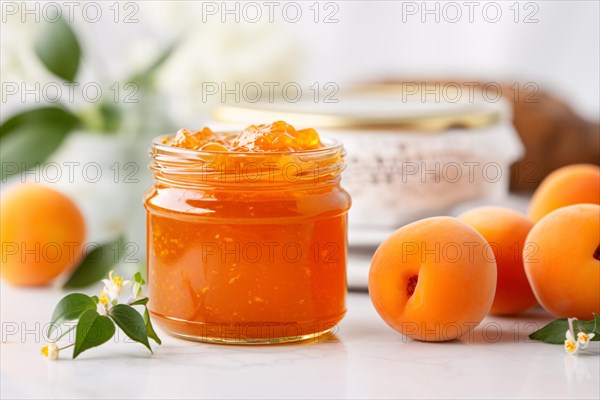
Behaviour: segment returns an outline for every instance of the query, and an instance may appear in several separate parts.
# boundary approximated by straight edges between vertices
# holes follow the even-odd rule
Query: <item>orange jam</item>
[[[145,199],[147,214],[149,309],[155,321],[172,335],[196,340],[221,343],[276,343],[314,338],[333,329],[345,313],[347,244],[346,240],[347,212],[350,206],[350,196],[340,187],[340,174],[344,167],[344,149],[338,142],[322,140],[314,129],[297,130],[281,121],[269,125],[251,126],[241,132],[214,132],[207,128],[194,132],[183,129],[174,135],[166,135],[155,140],[151,151],[154,182]]]

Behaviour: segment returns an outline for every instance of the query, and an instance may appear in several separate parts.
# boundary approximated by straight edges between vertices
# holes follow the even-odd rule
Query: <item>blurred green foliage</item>
[[[65,138],[75,129],[92,132],[118,133],[122,126],[124,109],[111,99],[104,99],[78,112],[73,112],[59,104],[49,104],[40,108],[31,109],[12,116],[0,124],[0,159],[7,166],[9,162],[12,168],[2,168],[1,177],[2,181],[24,170],[30,169],[43,162],[57,149]],[[70,24],[61,19],[55,22],[46,22],[39,31],[34,44],[35,53],[43,65],[53,74],[64,81],[73,82],[77,75],[81,63],[82,53],[80,43]],[[148,99],[152,98],[151,89],[152,79],[156,71],[171,54],[175,45],[167,47],[165,51],[145,69],[135,74],[126,81],[136,86],[136,90]],[[141,102],[135,112],[146,113],[151,112],[146,105]],[[143,114],[140,119],[144,120]]]
[[[44,107],[23,112],[12,117],[0,125],[0,158],[3,163],[14,165],[18,170],[2,168],[0,179],[4,181],[7,177],[24,169],[29,169],[42,162],[57,149],[65,137],[80,124],[79,118],[67,110],[59,107]]]
[[[0,124],[0,161],[12,168],[1,168],[1,178],[4,183],[9,177],[43,163],[61,144],[66,137],[75,130],[106,134],[152,132],[167,125],[165,117],[159,115],[161,123],[157,123],[156,107],[157,97],[153,90],[153,78],[156,71],[171,54],[175,45],[167,47],[153,62],[127,80],[127,85],[135,85],[136,92],[144,99],[125,110],[123,105],[109,96],[74,112],[57,102],[26,110],[9,117]],[[55,22],[47,22],[39,32],[34,43],[34,50],[42,65],[59,79],[68,82],[75,82],[80,68],[83,53],[78,39],[70,24],[61,19]],[[124,238],[121,236],[88,254],[63,286],[68,289],[83,287],[98,281],[119,261],[115,254],[123,255]],[[124,117],[133,115],[138,123],[134,127],[135,132],[123,132],[124,129],[133,129],[130,125],[125,128]]]
[[[40,60],[50,72],[67,81],[72,82],[75,78],[79,67],[81,55],[81,49],[78,41],[71,27],[61,19],[54,23],[46,23],[38,35],[34,45],[35,51]]]

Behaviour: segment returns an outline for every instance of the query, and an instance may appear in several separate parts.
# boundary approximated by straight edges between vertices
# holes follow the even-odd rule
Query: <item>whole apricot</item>
[[[0,273],[3,279],[15,285],[34,286],[47,284],[62,272],[70,268],[80,261],[85,232],[84,218],[76,205],[67,197],[61,193],[46,186],[37,184],[22,184],[9,188],[0,199],[0,234],[2,258],[0,265]]]
[[[548,311],[558,317],[574,317],[588,320],[593,318],[592,313],[600,314],[600,206],[593,204],[578,204],[557,209],[540,220],[533,228],[527,238],[523,253],[525,271],[538,302]]]
[[[387,324],[406,336],[422,341],[446,341],[456,339],[474,328],[487,314],[493,302],[496,285],[496,266],[493,254],[484,238],[475,230],[459,220],[449,217],[434,217],[411,223],[395,231],[379,246],[372,260],[369,276],[369,291],[374,307]]]
[[[534,224],[525,216],[508,208],[498,207],[480,207],[462,214],[458,218],[479,232],[487,241],[490,245],[494,254],[498,271],[496,292],[490,313],[504,315],[516,314],[525,311],[536,304],[536,299],[531,289],[524,270],[522,252],[528,234]]]
[[[600,204],[600,167],[589,164],[577,164],[561,168],[553,172],[544,179],[533,195],[529,208],[529,216],[532,221],[536,222],[552,211],[564,206],[587,203],[592,204]]]

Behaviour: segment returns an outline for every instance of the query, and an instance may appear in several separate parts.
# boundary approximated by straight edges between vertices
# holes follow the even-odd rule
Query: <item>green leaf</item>
[[[138,299],[133,302],[132,302],[128,304],[132,306],[139,305],[145,305],[148,303],[149,299],[148,297],[143,297]]]
[[[147,307],[145,307],[144,315],[144,319],[146,327],[147,332],[149,337],[154,340],[157,344],[161,345],[162,343],[161,339],[158,336],[153,328]]]
[[[553,321],[542,328],[530,334],[529,338],[533,340],[542,341],[546,343],[555,344],[563,344],[565,339],[565,333],[569,328],[567,318],[557,319],[558,320]]]
[[[97,247],[87,255],[76,271],[74,272],[63,286],[66,289],[85,287],[98,281],[105,277],[112,267],[117,263],[124,252],[125,242],[123,236],[115,241],[107,243],[101,246]]]
[[[76,358],[82,352],[91,348],[96,347],[106,342],[112,338],[116,330],[114,325],[110,318],[101,315],[95,310],[89,310],[82,314],[77,325],[76,333],[76,337],[73,354],[73,358]]]
[[[143,317],[145,324],[147,333],[149,338],[153,339],[158,345],[162,344],[161,340],[156,333],[152,325],[147,307],[147,302],[148,304],[149,299],[148,297],[144,297],[139,299],[129,304],[132,306],[139,305],[143,305],[145,309]],[[139,272],[134,275],[134,281],[142,285],[146,283],[141,276]]]
[[[81,49],[77,39],[69,24],[61,18],[58,22],[47,22],[41,30],[34,43],[34,49],[39,59],[46,67],[50,71],[57,76],[68,81],[73,81],[77,73],[80,62],[81,54]]]
[[[120,329],[131,339],[142,344],[152,352],[148,339],[148,335],[144,319],[133,307],[125,304],[118,304],[111,308],[109,314]]]
[[[60,107],[46,107],[26,111],[11,117],[0,125],[0,158],[2,165],[1,177],[3,181],[8,177],[21,171],[29,169],[42,162],[56,150],[68,134],[79,125],[80,121],[75,115]]]
[[[562,318],[551,322],[542,328],[528,335],[530,339],[540,341],[551,344],[564,344],[566,333],[569,329],[568,319]],[[600,330],[600,317],[594,313],[594,320],[588,321],[574,321],[574,326],[575,334],[577,334],[580,330],[589,333],[596,332],[595,328]],[[591,340],[596,341],[600,341],[600,335],[596,334],[596,336]]]
[[[0,139],[22,126],[30,124],[43,127],[50,123],[53,121],[57,121],[64,125],[73,126],[77,125],[79,123],[79,119],[73,114],[64,108],[58,107],[44,107],[25,111],[15,115],[3,122],[0,126]]]
[[[593,313],[594,317],[595,324],[593,332],[597,334],[598,338],[596,340],[600,341],[600,315]]]
[[[67,321],[77,320],[85,312],[89,310],[96,310],[96,303],[93,298],[81,293],[72,293],[60,300],[54,310],[47,336],[49,337],[56,328],[61,324]]]
[[[144,285],[146,283],[142,276],[140,272],[136,272],[133,278],[133,280],[137,283],[141,285]]]

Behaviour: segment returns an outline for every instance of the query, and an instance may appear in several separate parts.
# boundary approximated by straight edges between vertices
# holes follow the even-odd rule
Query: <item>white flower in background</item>
[[[58,347],[55,343],[49,343],[44,346],[43,346],[41,350],[41,354],[49,360],[53,361],[58,359],[59,357],[59,353],[60,349]]]
[[[2,98],[7,100],[3,105],[3,115],[9,116],[25,109],[43,106],[55,106],[59,104],[71,110],[89,107],[90,103],[84,100],[84,93],[81,89],[82,84],[90,82],[97,82],[99,78],[94,76],[82,78],[83,75],[89,75],[85,70],[91,68],[90,57],[90,51],[86,52],[85,44],[81,42],[82,30],[75,28],[75,24],[70,24],[78,39],[86,62],[81,61],[76,77],[77,86],[68,87],[65,81],[48,70],[36,54],[35,47],[36,38],[42,33],[46,24],[53,24],[43,17],[37,18],[32,15],[25,16],[24,23],[21,19],[21,11],[13,15],[6,15],[2,23],[2,33],[0,37],[0,66],[2,85]],[[18,87],[18,92],[13,94],[15,83]],[[100,66],[95,70],[103,70]]]
[[[195,2],[180,2],[165,0],[155,2],[147,6],[144,2],[140,3],[140,19],[143,19],[145,25],[150,26],[154,29],[168,35],[172,35],[171,38],[178,36],[188,27],[199,23],[199,17],[202,11],[202,5]]]
[[[125,97],[133,93],[132,89],[126,89],[122,86],[117,90],[113,85],[118,82],[124,84],[131,76],[145,69],[157,59],[171,38],[166,29],[154,30],[152,25],[148,25],[142,17],[143,9],[150,9],[155,5],[138,5],[141,10],[135,11],[130,7],[121,7],[119,15],[121,23],[115,23],[115,7],[111,2],[100,3],[102,19],[94,23],[86,22],[80,3],[71,10],[60,3],[62,19],[67,21],[74,31],[82,51],[82,57],[76,77],[76,87],[67,87],[65,82],[48,71],[36,54],[34,46],[35,40],[40,31],[45,25],[53,23],[55,17],[54,13],[47,15],[23,15],[23,10],[3,15],[2,30],[0,37],[0,67],[3,91],[13,88],[5,82],[24,83],[27,90],[31,92],[39,82],[40,91],[46,84],[50,83],[61,88],[60,100],[61,104],[71,109],[87,108],[95,104],[85,99],[86,93],[82,88],[87,84],[100,85],[102,100],[117,98],[122,103]],[[20,91],[16,94],[8,97],[8,110],[3,103],[3,114],[9,115],[23,108]],[[40,96],[43,102],[55,95],[55,90],[51,89],[42,92]],[[128,17],[139,19],[140,23],[135,24],[123,22]],[[32,103],[34,98],[31,93],[27,98],[27,103]]]
[[[2,23],[2,35],[0,35],[0,66],[2,73],[2,81],[31,82],[38,82],[45,83],[56,80],[50,72],[48,72],[35,53],[34,46],[34,40],[39,28],[41,24],[34,21],[34,18],[26,18],[25,22],[21,22],[20,14],[8,15]]]
[[[254,24],[236,23],[221,24],[219,18],[213,18],[213,23],[198,23],[199,6],[190,2],[159,1],[141,5],[135,16],[141,24],[114,24],[111,18],[103,18],[98,24],[86,24],[76,19],[73,28],[80,42],[83,58],[76,78],[79,83],[99,82],[103,90],[103,99],[112,99],[114,93],[103,84],[119,81],[145,67],[177,38],[183,38],[174,52],[158,72],[155,89],[163,96],[165,106],[160,105],[160,112],[146,111],[147,115],[125,111],[122,135],[94,135],[84,131],[72,132],[47,162],[51,169],[37,168],[37,175],[26,175],[27,180],[37,179],[51,184],[72,198],[83,212],[88,230],[87,237],[90,242],[105,242],[124,232],[127,239],[142,246],[145,242],[145,212],[138,202],[152,180],[147,167],[147,145],[140,146],[139,142],[149,143],[150,137],[134,138],[139,128],[136,124],[139,119],[147,122],[157,116],[164,119],[169,113],[178,126],[198,126],[203,115],[207,116],[213,103],[202,102],[201,90],[203,82],[225,82],[230,88],[237,82],[287,82],[293,80],[299,52],[283,29],[267,22]],[[35,54],[33,44],[38,25],[31,17],[23,24],[18,16],[7,16],[7,22],[2,24],[0,61],[3,81],[26,82],[28,86],[37,83],[58,82],[58,78],[46,70]],[[82,99],[82,91],[75,89],[75,101],[67,101],[66,107],[73,110],[86,110],[93,105]],[[23,104],[19,96],[13,96],[15,105],[9,100],[3,107],[3,115],[9,116],[30,104]],[[57,178],[49,182],[42,173],[58,171]],[[130,92],[120,88],[121,101]],[[140,104],[148,104],[148,98],[139,98]],[[210,100],[221,102],[217,95]],[[11,184],[21,177],[16,175]],[[129,106],[122,101],[119,106]]]
[[[159,70],[156,82],[158,90],[166,96],[170,113],[175,121],[182,125],[196,126],[202,118],[207,117],[212,106],[221,102],[220,92],[204,99],[202,94],[206,88],[205,84],[225,85],[226,90],[234,90],[237,82],[242,86],[252,82],[263,88],[263,98],[268,98],[269,90],[265,82],[287,83],[294,81],[302,62],[301,49],[291,32],[285,29],[286,26],[270,23],[266,20],[255,23],[229,21],[222,23],[217,15],[202,23],[189,17],[202,15],[197,6],[179,3],[176,7],[158,2],[167,8],[163,14],[169,15],[177,21],[176,26],[183,32],[182,39],[171,56]],[[227,100],[232,100],[235,96],[229,95]]]
[[[22,98],[23,88],[32,93],[35,89],[39,92],[44,85],[57,80],[43,65],[35,53],[33,44],[35,36],[38,31],[39,25],[34,22],[34,18],[27,18],[25,23],[22,23],[19,13],[15,15],[6,15],[2,23],[0,38],[0,76],[2,83],[1,93],[3,101],[2,106],[3,119],[28,107]],[[34,99],[34,95],[30,94],[27,98],[30,102]]]

